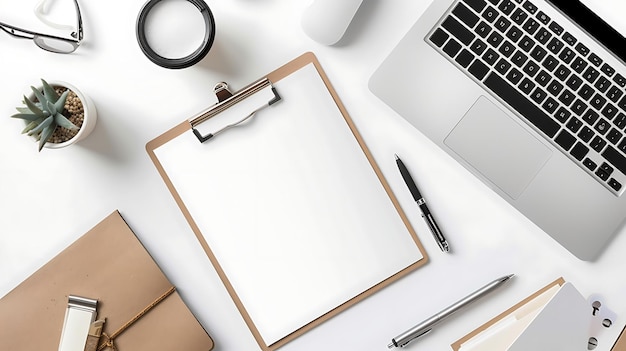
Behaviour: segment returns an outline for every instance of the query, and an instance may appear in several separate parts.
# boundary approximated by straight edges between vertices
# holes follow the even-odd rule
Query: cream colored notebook
[[[570,351],[587,350],[590,315],[590,309],[588,303],[572,284],[559,279],[485,324],[452,345],[454,351],[494,351],[498,350],[517,351],[535,350],[540,351],[566,350]]]
[[[146,149],[262,349],[272,351],[425,263],[427,258],[420,242],[352,121],[314,55],[308,52],[231,96],[189,121],[185,121],[149,143]],[[220,113],[203,120],[214,109]],[[217,89],[218,98],[225,91]]]

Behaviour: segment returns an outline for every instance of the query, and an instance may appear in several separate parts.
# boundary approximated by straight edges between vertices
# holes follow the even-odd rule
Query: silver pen
[[[450,247],[447,241],[433,217],[425,201],[408,170],[400,158],[396,154],[395,156],[397,165],[405,183],[419,207],[422,213],[422,216],[426,222],[433,236],[441,250],[445,252],[450,252]]]
[[[408,330],[392,339],[390,344],[388,346],[389,350],[395,347],[403,347],[417,338],[431,331],[433,327],[447,317],[492,291],[501,286],[513,276],[513,274],[511,274],[497,279],[489,283],[471,294],[460,300]]]

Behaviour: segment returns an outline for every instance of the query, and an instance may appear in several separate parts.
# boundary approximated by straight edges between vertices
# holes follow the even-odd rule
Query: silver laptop
[[[369,83],[371,91],[573,254],[583,260],[594,260],[605,249],[614,234],[621,229],[626,212],[626,65],[625,25],[609,0],[434,0],[432,4],[398,44],[373,75]]]

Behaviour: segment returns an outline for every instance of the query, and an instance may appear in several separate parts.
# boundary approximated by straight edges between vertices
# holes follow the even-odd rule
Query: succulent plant
[[[43,92],[31,86],[36,101],[31,100],[25,96],[23,102],[25,107],[17,107],[18,114],[12,115],[11,117],[25,120],[27,124],[22,132],[34,137],[39,141],[39,151],[40,151],[58,126],[73,130],[79,128],[63,115],[65,103],[70,89],[64,91],[60,96],[43,78],[42,81]]]

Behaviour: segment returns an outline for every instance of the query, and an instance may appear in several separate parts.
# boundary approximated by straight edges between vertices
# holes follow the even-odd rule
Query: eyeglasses
[[[74,52],[80,44],[83,38],[83,30],[81,14],[77,0],[74,1],[77,17],[77,30],[70,33],[71,39],[39,33],[23,29],[0,22],[0,29],[17,38],[28,39],[32,39],[36,45],[45,50],[56,53],[61,53],[65,54]]]

